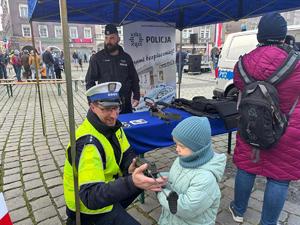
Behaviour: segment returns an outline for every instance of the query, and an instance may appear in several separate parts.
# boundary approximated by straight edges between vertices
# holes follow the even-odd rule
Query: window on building
[[[55,37],[57,38],[61,38],[62,36],[62,30],[61,26],[55,26],[54,30],[55,32]]]
[[[211,31],[207,30],[206,29],[205,38],[209,39],[210,37],[210,32]]]
[[[28,6],[25,4],[19,4],[19,13],[20,17],[25,18],[29,17],[28,16]]]
[[[84,38],[92,38],[92,31],[90,27],[85,27],[84,30]]]
[[[200,33],[200,38],[203,39],[204,37],[204,32],[205,34],[204,30],[201,30]]]
[[[31,30],[30,25],[28,25],[22,24],[22,33],[23,37],[31,37]]]
[[[74,39],[77,38],[78,38],[78,36],[77,27],[71,27],[69,28],[70,34],[70,38]]]
[[[39,36],[43,38],[49,37],[48,36],[48,30],[47,25],[39,25]]]

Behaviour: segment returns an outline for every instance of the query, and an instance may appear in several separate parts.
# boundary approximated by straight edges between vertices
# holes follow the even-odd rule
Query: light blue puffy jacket
[[[214,157],[210,161],[198,168],[194,169],[183,168],[179,163],[179,157],[175,160],[168,174],[169,182],[171,187],[164,189],[167,194],[171,191],[171,188],[178,193],[179,197],[177,204],[177,212],[175,215],[170,212],[167,199],[163,193],[159,192],[157,196],[159,201],[162,206],[162,213],[159,220],[159,225],[214,225],[220,202],[221,194],[218,184],[220,182],[223,175],[226,163],[226,158],[225,154],[220,154],[214,153]]]

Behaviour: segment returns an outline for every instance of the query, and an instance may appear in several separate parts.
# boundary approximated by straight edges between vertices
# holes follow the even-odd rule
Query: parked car
[[[214,97],[231,96],[237,96],[238,92],[236,88],[233,83],[233,76],[234,76],[233,72],[234,66],[238,60],[240,56],[245,54],[255,49],[258,43],[257,38],[257,30],[252,30],[248,31],[240,32],[229,34],[224,43],[221,53],[219,57],[218,68],[218,76],[216,80],[216,84],[213,93]],[[296,43],[300,41],[300,25],[294,25],[292,26],[288,26],[288,34],[292,35],[296,38]]]

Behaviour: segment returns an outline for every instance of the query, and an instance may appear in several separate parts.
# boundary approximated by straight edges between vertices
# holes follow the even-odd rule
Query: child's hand
[[[144,173],[148,166],[147,164],[144,164],[139,167],[136,168],[132,174],[132,179],[135,186],[141,189],[155,191],[160,191],[162,190],[162,186],[166,185],[167,180],[166,179],[161,177],[156,179],[149,177],[145,176]]]
[[[159,183],[161,184],[161,185],[159,189],[153,188],[152,190],[152,188],[148,190],[150,190],[155,192],[159,192],[162,191],[163,188],[165,188],[168,181],[168,177],[164,176],[154,179]]]

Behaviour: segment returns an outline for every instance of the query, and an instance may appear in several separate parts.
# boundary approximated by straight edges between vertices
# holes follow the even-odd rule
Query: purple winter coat
[[[233,160],[238,168],[254,174],[263,176],[279,180],[296,180],[300,179],[300,99],[289,119],[289,124],[285,132],[276,145],[268,151],[260,151],[260,161],[256,163],[251,162],[252,147],[243,141],[237,132],[237,137]],[[243,64],[246,71],[256,80],[266,80],[285,60],[288,54],[283,50],[274,46],[265,46],[263,47],[259,47],[243,57]],[[276,86],[279,94],[280,104],[280,109],[287,115],[300,93],[300,60],[291,75],[285,80],[280,83]],[[244,84],[237,69],[237,65],[235,65],[234,72],[234,83],[237,88],[241,90],[244,88]]]

